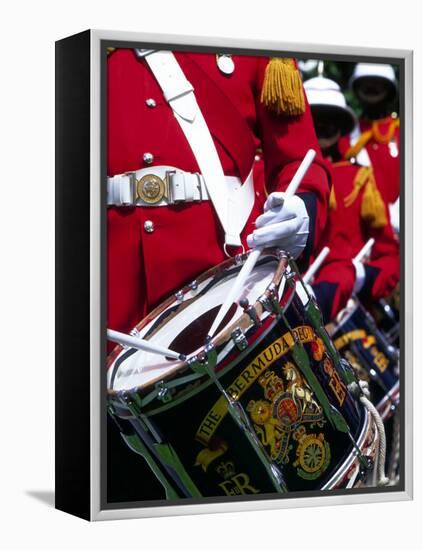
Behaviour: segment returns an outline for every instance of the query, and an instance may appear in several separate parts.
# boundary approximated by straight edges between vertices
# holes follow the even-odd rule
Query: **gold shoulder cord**
[[[350,159],[357,156],[357,155],[367,144],[372,138],[378,143],[387,145],[391,141],[394,136],[396,128],[398,128],[400,124],[399,118],[393,118],[391,121],[385,134],[380,131],[380,125],[382,121],[374,121],[371,128],[361,134],[357,142],[348,149],[345,155],[345,159]]]
[[[386,211],[386,207],[376,183],[372,167],[360,167],[354,179],[353,188],[350,194],[344,198],[344,205],[348,208],[355,202],[361,189],[364,187],[363,197],[361,207],[361,217],[369,224],[371,228],[381,228],[387,225],[388,221]]]

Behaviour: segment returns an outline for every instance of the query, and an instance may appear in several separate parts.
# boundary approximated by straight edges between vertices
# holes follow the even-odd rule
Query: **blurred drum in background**
[[[352,298],[345,309],[339,313],[336,321],[331,328],[333,342],[338,351],[346,358],[356,371],[359,378],[368,382],[372,401],[374,402],[383,420],[390,418],[398,407],[400,391],[399,372],[399,351],[386,338],[378,328],[375,320],[360,303],[356,298]]]
[[[398,348],[400,347],[400,285],[398,284],[393,293],[388,297],[377,301],[372,304],[372,312],[378,327],[383,333],[387,339],[388,343]]]

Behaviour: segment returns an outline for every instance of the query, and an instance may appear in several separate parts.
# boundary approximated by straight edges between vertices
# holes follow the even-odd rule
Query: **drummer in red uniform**
[[[347,105],[339,86],[332,80],[319,76],[305,82],[304,86],[311,108],[320,146],[325,157],[332,164],[333,184],[330,200],[330,212],[325,234],[325,244],[331,249],[326,261],[318,273],[313,285],[313,290],[327,322],[333,319],[339,310],[344,307],[353,292],[357,293],[362,300],[369,301],[384,297],[390,294],[399,280],[399,247],[390,222],[388,209],[379,190],[372,167],[362,166],[353,160],[343,161],[339,148],[340,137],[352,131],[356,123],[356,118],[353,112]],[[352,261],[370,237],[375,239],[370,260],[365,264]]]
[[[392,221],[397,230],[399,225],[400,162],[400,121],[396,112],[391,110],[398,96],[398,87],[393,66],[386,64],[375,64],[359,63],[355,67],[350,83],[352,89],[361,106],[363,111],[359,124],[350,135],[341,140],[340,149],[346,159],[356,158],[359,163],[364,166],[372,166],[381,192],[385,200],[390,206]]]
[[[107,195],[108,327],[127,332],[161,301],[204,271],[247,248],[247,235],[253,247],[260,232],[253,224],[262,212],[266,199],[264,181],[269,194],[283,192],[309,148],[319,150],[310,112],[295,62],[291,59],[131,49],[117,49],[108,56],[107,85]],[[264,206],[269,212],[266,223],[276,228],[265,244],[277,245],[289,251],[306,267],[314,250],[319,247],[326,220],[330,190],[328,167],[318,154],[295,196],[286,200],[282,207],[278,194]],[[260,143],[263,150],[265,177],[252,178],[255,151]]]

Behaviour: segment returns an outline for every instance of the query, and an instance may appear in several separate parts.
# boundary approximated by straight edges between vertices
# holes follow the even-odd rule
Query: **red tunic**
[[[372,249],[370,261],[365,264],[366,279],[359,297],[372,300],[387,296],[393,291],[399,279],[400,264],[399,259],[399,245],[389,220],[389,212],[385,205],[387,221],[383,227],[374,228],[370,222],[363,218],[362,207],[365,188],[361,188],[352,204],[346,206],[345,200],[353,190],[356,177],[360,167],[347,161],[332,164],[333,169],[332,176],[336,204],[331,207],[325,239],[325,243],[331,251],[313,283],[313,288],[324,313],[325,321],[331,320],[345,306],[353,291],[355,280],[355,270],[352,261],[368,240],[374,237],[375,243]]]
[[[210,201],[159,207],[109,207],[107,213],[108,327],[127,332],[167,296],[197,277],[200,273],[224,260],[223,233]],[[309,147],[319,151],[308,104],[304,115],[289,117],[275,114],[260,103],[260,93],[268,58],[233,55],[235,70],[230,76],[219,71],[214,54],[174,52],[183,72],[194,87],[196,98],[211,132],[225,174],[238,176],[244,181],[253,164],[255,151],[260,142],[263,150],[268,191],[285,189]],[[137,58],[132,49],[118,49],[108,57],[107,92],[107,164],[109,176],[146,167],[142,155],[148,151],[155,157],[151,165],[168,165],[196,173],[199,169],[190,147],[145,60]],[[298,190],[307,197],[306,204],[311,204],[311,239],[313,246],[318,246],[326,218],[329,193],[328,176],[323,160],[319,155]],[[260,213],[265,199],[263,176],[255,181],[256,203],[241,236],[244,246],[246,237],[254,229],[253,222]],[[154,231],[148,233],[143,229],[146,220],[154,222]],[[155,99],[156,107],[146,106],[147,98]]]
[[[389,115],[388,117],[375,121],[371,121],[364,119],[360,120],[360,129],[366,141],[365,147],[371,162],[379,188],[385,200],[388,204],[396,201],[400,193],[400,136],[399,119]],[[340,142],[340,149],[344,156],[350,149],[349,138],[343,138]]]

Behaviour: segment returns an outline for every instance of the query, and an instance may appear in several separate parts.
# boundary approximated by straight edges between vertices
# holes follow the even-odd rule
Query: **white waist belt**
[[[180,203],[199,202],[210,199],[204,179],[203,174],[186,172],[170,166],[155,166],[107,178],[107,206],[141,206],[146,207],[166,206]],[[254,201],[254,190],[252,170],[243,185],[239,177],[231,176],[223,176],[226,189],[221,192],[227,194],[240,205],[251,205],[251,201]]]

